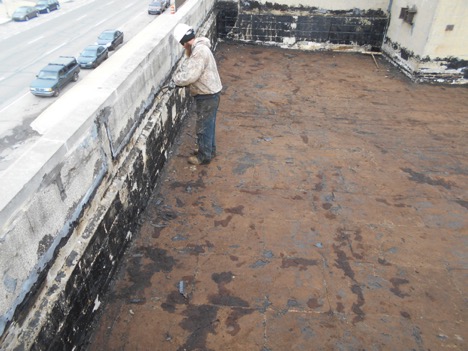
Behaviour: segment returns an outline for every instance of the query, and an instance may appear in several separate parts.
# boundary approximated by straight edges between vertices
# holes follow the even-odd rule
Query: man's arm
[[[202,74],[205,67],[205,61],[201,52],[194,52],[182,65],[179,71],[174,74],[173,80],[177,86],[186,86],[191,84],[195,82],[199,79]]]

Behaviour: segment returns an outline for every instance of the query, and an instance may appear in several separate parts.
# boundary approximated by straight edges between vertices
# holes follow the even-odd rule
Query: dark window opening
[[[408,7],[402,7],[401,10],[399,18],[402,19],[403,19],[403,21],[407,23],[412,24],[414,23],[414,17],[417,12],[415,8],[415,7],[410,8]]]

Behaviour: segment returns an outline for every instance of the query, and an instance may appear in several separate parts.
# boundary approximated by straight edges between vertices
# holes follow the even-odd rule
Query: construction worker
[[[193,28],[185,24],[178,24],[173,33],[174,38],[185,48],[185,60],[178,71],[173,75],[171,86],[189,86],[191,96],[195,99],[197,118],[196,127],[198,150],[196,150],[195,155],[188,158],[189,163],[195,165],[208,164],[216,155],[215,129],[216,125],[216,116],[219,104],[222,85],[214,56],[211,50],[211,45],[209,39],[205,37],[196,37]]]

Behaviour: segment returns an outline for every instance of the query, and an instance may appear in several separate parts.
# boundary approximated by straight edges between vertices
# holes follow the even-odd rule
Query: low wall
[[[309,50],[376,51],[380,50],[388,20],[387,8],[382,1],[335,1],[329,2],[317,0],[310,0],[299,2],[282,0],[275,2],[240,0],[238,5],[229,6],[229,2],[225,2],[223,13],[219,20],[220,33],[224,33],[223,38],[229,40],[236,40],[253,43],[260,43],[294,49]],[[355,4],[361,4],[363,8],[358,8]],[[329,7],[317,7],[325,4]]]
[[[184,22],[200,29],[202,33],[212,33],[215,22],[211,14],[215,0],[187,0],[174,15],[161,16],[130,41],[126,43],[102,65],[71,89],[35,120],[32,126],[42,137],[11,166],[0,174],[2,180],[0,206],[0,271],[2,290],[0,297],[0,329],[2,349],[34,350],[79,348],[90,322],[101,303],[103,293],[127,244],[135,231],[138,218],[158,180],[159,173],[168,157],[168,152],[184,118],[188,113],[190,100],[185,89],[171,91],[161,90],[183,53],[182,47],[172,38],[171,33],[177,23]]]

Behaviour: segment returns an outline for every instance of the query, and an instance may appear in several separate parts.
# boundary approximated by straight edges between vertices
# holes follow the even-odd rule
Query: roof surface
[[[186,160],[195,145],[195,116],[190,118],[183,130],[141,222],[141,227],[125,257],[119,275],[108,297],[89,350],[356,350],[467,349],[467,270],[466,239],[468,224],[468,119],[468,88],[415,85],[382,59],[360,54],[288,51],[274,48],[220,44],[216,55],[224,87],[217,122],[217,156],[209,166],[189,166]]]

